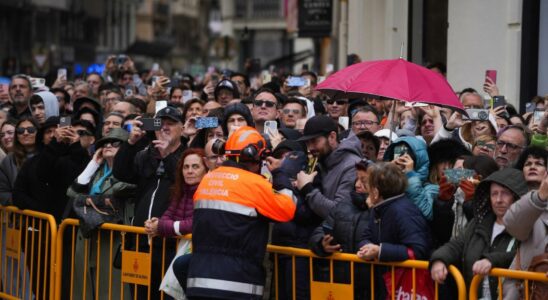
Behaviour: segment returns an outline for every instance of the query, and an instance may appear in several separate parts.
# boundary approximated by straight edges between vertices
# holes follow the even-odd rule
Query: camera
[[[466,111],[468,115],[469,120],[485,121],[489,120],[489,110],[485,109],[467,109]]]
[[[125,55],[121,54],[116,57],[116,64],[121,71],[123,68],[124,63],[127,61],[128,57]]]

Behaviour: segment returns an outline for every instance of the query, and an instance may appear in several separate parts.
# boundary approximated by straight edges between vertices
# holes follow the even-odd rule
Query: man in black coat
[[[121,146],[114,160],[113,171],[114,177],[122,181],[135,184],[138,186],[135,208],[135,214],[132,226],[144,226],[145,221],[154,217],[160,218],[169,205],[170,199],[169,195],[170,187],[174,184],[177,163],[185,147],[181,140],[183,133],[182,114],[178,109],[169,106],[157,112],[156,117],[161,119],[161,129],[155,132],[156,139],[151,141],[144,149],[146,131],[141,128],[143,124],[140,120],[135,120],[128,141]],[[163,275],[161,263],[162,255],[153,255],[151,270],[151,299],[160,299],[158,288]],[[165,263],[169,264],[175,255],[175,243],[167,243],[165,251]],[[162,239],[155,239],[153,245],[153,253],[162,253]],[[140,237],[139,252],[148,252],[149,246],[146,239]],[[139,299],[147,299],[147,289],[139,286],[137,294]],[[167,269],[168,265],[165,265],[163,269]]]

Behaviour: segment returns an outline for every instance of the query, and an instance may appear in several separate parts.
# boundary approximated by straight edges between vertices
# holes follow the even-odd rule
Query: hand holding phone
[[[141,128],[142,130],[147,131],[159,131],[161,128],[161,119],[159,118],[142,118],[138,120],[142,123]]]
[[[488,79],[490,80],[492,84],[496,84],[497,80],[497,70],[486,70],[485,75],[485,83],[489,83]]]
[[[59,127],[67,127],[71,125],[71,117],[69,116],[63,116],[65,117],[60,117],[59,122]]]
[[[67,69],[65,68],[59,68],[57,72],[57,78],[60,79],[65,79],[66,81],[67,77]]]
[[[278,131],[277,126],[278,125],[276,121],[265,121],[264,126],[264,133],[270,136],[272,136],[277,135]]]

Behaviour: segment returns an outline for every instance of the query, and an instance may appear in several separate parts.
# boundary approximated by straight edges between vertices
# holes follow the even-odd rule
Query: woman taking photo
[[[115,156],[121,144],[128,139],[129,134],[123,128],[113,128],[106,136],[97,141],[95,145],[96,151],[87,166],[67,191],[67,195],[73,203],[73,207],[80,219],[80,227],[75,247],[75,258],[81,258],[88,254],[90,260],[100,256],[100,265],[105,266],[113,263],[109,259],[109,252],[121,241],[117,234],[112,242],[110,242],[111,237],[109,231],[99,231],[99,236],[95,229],[102,224],[95,218],[88,219],[84,216],[95,211],[100,214],[102,222],[117,223],[121,219],[124,224],[129,225],[129,218],[133,216],[132,205],[126,203],[132,196],[135,189],[134,185],[117,180],[112,174],[112,167]],[[91,291],[97,291],[98,298],[107,298],[109,294],[109,268],[100,268],[97,275],[98,267],[93,264],[88,265],[88,270],[85,269],[84,259],[75,259],[75,270],[80,270],[74,272],[74,291],[82,291],[83,278],[87,280],[86,285],[93,287],[92,289],[86,289],[86,296],[92,296]],[[120,278],[119,269],[112,269],[112,278]],[[113,289],[112,298],[119,298],[120,289]],[[89,239],[87,252],[82,237]],[[120,282],[114,279],[113,286],[120,286]],[[96,241],[100,238],[101,242],[99,246]],[[83,210],[83,214],[77,212]],[[84,276],[83,272],[88,273]],[[108,213],[107,217],[104,212]]]

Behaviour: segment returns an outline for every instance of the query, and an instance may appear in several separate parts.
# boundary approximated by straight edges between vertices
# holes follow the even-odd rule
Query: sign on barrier
[[[7,228],[6,231],[6,256],[10,257],[14,259],[18,259],[20,258],[21,248],[21,229]]]
[[[122,252],[122,282],[135,284],[142,285],[150,285],[151,258],[149,253],[138,252],[134,251],[124,250]]]
[[[342,299],[354,299],[353,286],[354,285],[348,284],[332,283],[312,281],[311,284],[311,299],[327,299],[331,300]]]

